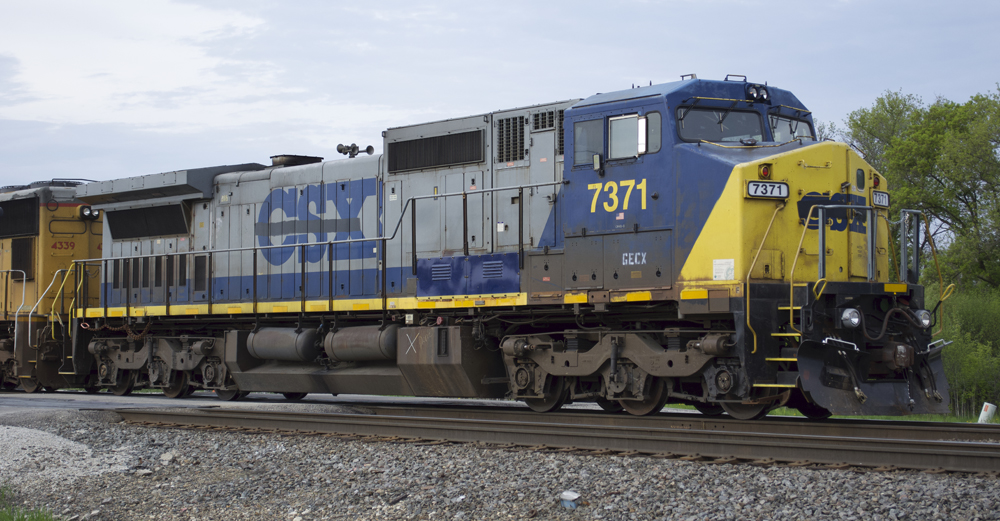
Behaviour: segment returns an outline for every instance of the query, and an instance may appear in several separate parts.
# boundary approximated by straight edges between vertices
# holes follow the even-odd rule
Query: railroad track
[[[152,426],[201,427],[245,431],[349,435],[382,439],[488,443],[508,446],[652,455],[731,462],[814,464],[873,468],[880,470],[904,469],[996,473],[1000,467],[1000,427],[995,425],[947,424],[850,420],[814,422],[795,419],[772,419],[747,423],[729,419],[660,414],[649,418],[578,411],[546,414],[495,408],[388,407],[366,406],[363,413],[300,413],[214,408],[174,410],[152,409],[113,409],[128,422]]]

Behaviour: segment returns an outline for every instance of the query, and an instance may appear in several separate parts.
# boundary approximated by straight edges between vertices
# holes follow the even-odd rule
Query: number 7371
[[[587,188],[594,191],[590,212],[596,213],[598,200],[602,192],[607,193],[607,197],[608,201],[603,201],[603,207],[606,212],[612,212],[618,209],[619,203],[619,186],[623,189],[627,188],[621,202],[621,210],[628,210],[630,197],[634,188],[641,192],[641,209],[646,210],[646,179],[642,179],[638,184],[633,180],[610,181],[606,183],[598,183],[588,184]]]

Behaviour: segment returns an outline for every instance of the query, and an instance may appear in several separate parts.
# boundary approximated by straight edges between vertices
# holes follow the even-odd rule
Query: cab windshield
[[[734,142],[752,139],[758,141],[763,141],[763,127],[761,115],[753,111],[733,110],[721,108],[689,107],[679,107],[676,114],[679,137],[686,141]]]
[[[801,138],[815,141],[815,135],[808,121],[776,115],[768,115],[774,142],[785,142]]]

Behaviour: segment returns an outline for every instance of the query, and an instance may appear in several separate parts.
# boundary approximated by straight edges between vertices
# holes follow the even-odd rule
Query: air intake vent
[[[393,173],[421,169],[480,162],[484,160],[483,130],[475,131],[396,142],[388,144],[388,172]]]
[[[503,278],[503,261],[484,261],[483,264],[483,278]]]
[[[525,156],[525,141],[524,137],[525,129],[525,118],[521,116],[499,119],[496,121],[496,141],[497,161],[502,163],[523,160]]]
[[[432,281],[450,281],[452,277],[452,268],[450,264],[434,264],[431,269]]]
[[[555,115],[554,111],[546,111],[548,112],[535,113],[533,116],[533,131],[545,130],[555,128]]]
[[[105,215],[113,239],[117,240],[170,235],[180,235],[189,233],[184,208],[181,204],[154,207],[109,211]]]
[[[564,130],[563,126],[564,118],[564,110],[559,110],[557,117],[557,129],[558,155],[564,155]]]
[[[26,199],[11,200],[0,202],[0,238],[39,235],[39,198],[33,197]]]

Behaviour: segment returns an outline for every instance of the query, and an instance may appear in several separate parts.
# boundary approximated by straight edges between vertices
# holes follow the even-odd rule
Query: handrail
[[[21,303],[14,314],[15,323],[14,332],[14,340],[15,350],[18,344],[17,339],[17,334],[18,328],[16,323],[24,306],[26,297],[27,275],[25,270],[10,269],[8,270],[0,270],[0,273],[5,273],[7,277],[5,286],[5,293],[8,291],[6,286],[9,286],[11,280],[10,275],[12,273],[20,273],[22,276],[22,296]],[[6,296],[4,300],[5,312],[6,315]]]
[[[838,205],[814,205],[809,208],[807,216],[803,224],[803,230],[798,244],[790,273],[789,325],[796,333],[802,333],[794,326],[794,292],[795,284],[794,275],[806,233],[809,229],[809,225],[814,208],[818,210],[818,268],[817,281],[826,279],[826,211],[836,209],[865,210],[867,219],[866,235],[868,246],[868,279],[872,281],[872,276],[875,270],[875,260],[874,235],[872,231],[873,216],[874,208],[870,206]],[[848,234],[850,229],[850,222],[848,222]]]
[[[523,192],[525,188],[534,188],[563,185],[564,181],[549,182],[473,190],[440,194],[433,194],[409,197],[401,211],[391,235],[387,236],[383,233],[379,236],[345,239],[329,241],[234,248],[217,249],[202,251],[173,252],[130,256],[126,257],[83,259],[73,260],[74,264],[100,262],[104,265],[102,285],[106,287],[108,280],[108,269],[107,262],[121,259],[130,261],[148,258],[178,257],[188,255],[208,255],[210,259],[213,254],[223,253],[254,252],[254,262],[256,262],[256,252],[284,248],[303,248],[314,246],[326,246],[332,250],[333,245],[370,242],[381,242],[382,258],[380,269],[384,273],[387,267],[384,260],[387,242],[396,239],[407,210],[411,209],[412,226],[411,233],[413,255],[412,270],[415,275],[417,266],[416,260],[416,201],[423,199],[435,199],[461,196],[464,200],[470,195],[484,194],[514,190],[518,190],[519,218],[519,267],[523,270],[524,262],[523,233],[524,223]],[[209,303],[211,304],[214,287],[214,264],[209,261],[207,266]],[[464,250],[467,254],[468,221],[467,216],[467,204],[463,204],[463,233],[466,242]],[[255,265],[253,278],[254,284],[253,304],[255,316],[257,312],[257,271]],[[125,301],[128,308],[131,300],[131,276],[123,272],[123,277],[129,280],[129,295]],[[385,301],[387,290],[383,280],[381,291]],[[104,295],[105,316],[107,313],[107,296]],[[303,296],[305,295],[305,282],[303,278]],[[302,255],[303,270],[306,261]],[[167,286],[165,295],[170,292]],[[126,315],[131,315],[127,310]]]
[[[747,272],[745,296],[746,300],[746,307],[745,311],[746,319],[746,323],[753,336],[754,346],[751,354],[755,354],[757,350],[757,336],[755,331],[750,323],[750,277],[757,261],[761,253],[766,240],[772,227],[774,221],[779,211],[785,208],[786,204],[782,201],[776,208],[759,246],[756,254]]]
[[[63,292],[66,283],[69,278],[68,275],[69,270],[67,270],[63,277],[63,280],[57,292],[53,298],[53,302],[50,309],[49,322],[51,323],[55,322],[52,317],[56,317],[60,326],[64,326],[60,314],[56,313],[55,309],[57,300],[59,299]],[[53,340],[55,340],[55,329],[50,327]],[[72,302],[71,307],[72,309]]]
[[[36,350],[40,346],[31,346],[31,339],[32,325],[31,318],[35,313],[39,305],[45,297],[56,281],[56,277],[58,277],[60,273],[68,272],[68,269],[59,269],[54,272],[53,275],[52,281],[42,294],[39,296],[37,301],[28,314],[28,345]]]

